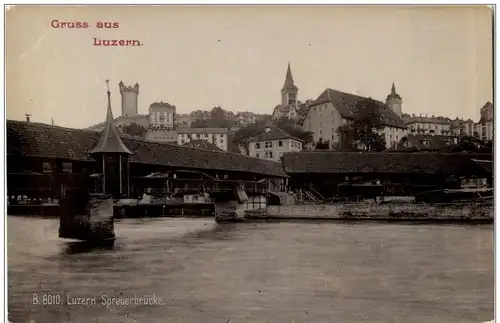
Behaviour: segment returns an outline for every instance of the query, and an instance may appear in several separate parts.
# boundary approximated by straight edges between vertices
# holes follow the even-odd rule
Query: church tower
[[[106,194],[110,194],[114,197],[119,197],[125,195],[129,196],[129,158],[132,153],[125,145],[122,141],[114,124],[110,98],[109,81],[105,81],[108,83],[108,92],[107,90],[108,101],[107,114],[105,127],[102,133],[99,141],[90,154],[94,157],[97,162],[97,169],[102,175],[102,193]]]
[[[387,97],[386,100],[386,105],[392,110],[400,117],[402,117],[402,100],[401,96],[397,93],[395,88],[395,84],[393,82],[391,92]]]
[[[291,105],[292,106],[296,106],[297,102],[297,98],[298,90],[297,86],[295,86],[291,70],[290,63],[288,63],[288,66],[285,80],[284,85],[281,91],[282,101],[282,105],[285,106]]]
[[[138,115],[138,104],[139,84],[137,83],[133,86],[125,86],[121,80],[119,84],[119,89],[121,94],[121,98],[122,116],[127,117],[133,117]]]

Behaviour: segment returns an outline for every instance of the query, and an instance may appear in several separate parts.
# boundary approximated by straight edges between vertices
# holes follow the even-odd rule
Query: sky
[[[384,101],[394,83],[403,100],[403,113],[479,119],[479,110],[488,100],[492,102],[493,57],[492,12],[487,6],[466,7],[352,6],[165,6],[116,7],[110,6],[25,7],[15,6],[6,12],[6,119],[24,120],[26,113],[31,114],[31,120],[75,128],[85,128],[105,120],[107,106],[106,79],[110,80],[113,113],[115,117],[121,115],[121,101],[118,84],[121,80],[127,85],[139,84],[139,114],[147,114],[151,102],[162,101],[175,105],[178,113],[188,113],[194,110],[209,110],[216,105],[231,111],[248,111],[271,114],[275,106],[279,104],[287,66],[290,61],[295,84],[299,87],[298,100],[316,99],[327,87]],[[139,40],[143,46],[115,47],[93,46],[93,37],[104,39]],[[52,27],[52,20],[88,22],[89,28],[73,29]],[[120,28],[98,29],[95,24],[99,22],[118,22]]]

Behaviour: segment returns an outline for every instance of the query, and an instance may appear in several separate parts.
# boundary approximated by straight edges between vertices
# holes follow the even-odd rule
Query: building
[[[444,135],[444,136],[452,134],[452,122],[446,118],[433,116],[429,117],[420,115],[421,116],[416,116],[413,114],[409,119],[405,120],[406,125],[408,128],[408,133],[418,135]]]
[[[130,131],[126,131],[126,127],[133,126],[137,137],[151,141],[177,143],[177,133],[174,131],[178,124],[179,117],[176,114],[176,107],[168,103],[160,102],[155,102],[150,105],[148,114],[138,114],[138,103],[139,85],[131,86],[126,86],[120,81],[119,86],[121,97],[121,101],[122,115],[114,119],[114,124],[119,131],[130,134]],[[90,130],[98,132],[102,132],[105,127],[105,121],[88,128]],[[183,121],[182,125],[186,126],[190,126],[190,122],[181,119]]]
[[[463,179],[486,179],[491,178],[491,168],[489,171],[483,166],[476,162],[475,159],[492,160],[492,154],[479,154],[475,156],[462,153],[432,153],[426,152],[404,153],[384,152],[368,153],[320,151],[308,151],[284,154],[283,161],[285,172],[290,176],[289,183],[289,189],[294,190],[302,189],[316,191],[325,198],[338,196],[340,188],[344,185],[353,185],[359,193],[365,185],[380,185],[387,195],[409,196],[422,192],[445,188],[457,188]]]
[[[174,121],[176,113],[176,107],[167,103],[162,102],[155,102],[150,105],[149,112],[149,129],[166,129],[170,130],[174,129],[174,125],[175,125]]]
[[[277,105],[274,110],[272,116],[273,120],[277,120],[281,118],[297,119],[298,115],[297,108],[298,87],[295,85],[291,70],[290,63],[288,63],[288,66],[283,87],[281,91],[281,104]]]
[[[493,104],[489,101],[481,108],[480,113],[481,117],[478,123],[478,127],[477,131],[478,133],[478,137],[482,140],[489,141],[494,139],[494,122],[493,118],[494,112]]]
[[[127,117],[133,117],[138,115],[138,104],[139,84],[137,83],[133,86],[125,86],[121,80],[119,84],[119,88],[121,95],[121,102],[122,116]]]
[[[235,117],[237,125],[242,127],[246,126],[250,124],[254,124],[256,121],[256,116],[254,113],[250,112],[238,112]]]
[[[177,134],[175,130],[176,126],[175,125],[176,107],[168,103],[160,102],[155,102],[150,105],[149,112],[149,123],[145,137],[145,140],[166,142],[175,143],[177,142]]]
[[[249,140],[249,156],[269,160],[280,161],[284,154],[288,152],[297,152],[302,150],[303,141],[290,135],[279,128],[273,129],[267,127],[265,132]]]
[[[224,151],[228,151],[228,128],[177,128],[177,145],[183,145],[190,142],[192,140],[201,139],[206,140],[211,143],[215,145]]]
[[[480,110],[480,118],[479,122],[475,122],[471,119],[465,120],[456,118],[456,119],[452,121],[452,125],[451,130],[453,135],[458,136],[466,136],[475,137],[481,140],[490,141],[494,139],[494,119],[493,121],[494,109],[493,105],[489,100]]]
[[[303,130],[312,132],[314,137],[314,145],[319,142],[329,142],[331,147],[340,142],[340,137],[338,130],[340,126],[351,123],[357,112],[356,104],[368,98],[327,88],[311,105],[302,123]],[[386,103],[374,100],[379,107],[383,129],[378,132],[385,138],[387,148],[397,142],[407,134],[407,128],[401,117],[402,99],[396,92],[394,83],[391,92],[387,98]]]

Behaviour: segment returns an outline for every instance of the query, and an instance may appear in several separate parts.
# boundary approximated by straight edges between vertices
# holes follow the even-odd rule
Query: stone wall
[[[349,204],[313,204],[297,205],[275,206],[267,206],[267,215],[247,214],[248,217],[287,219],[325,219],[366,220],[449,220],[453,221],[458,220],[493,220],[494,216],[494,209],[492,205],[466,204],[388,204],[382,205],[376,204],[353,203]]]

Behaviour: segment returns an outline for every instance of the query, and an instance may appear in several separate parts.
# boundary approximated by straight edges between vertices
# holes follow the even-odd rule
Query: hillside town
[[[139,85],[127,86],[121,81],[118,86],[121,94],[121,115],[114,119],[115,124],[122,133],[149,141],[170,143],[183,146],[230,152],[263,159],[279,161],[284,153],[306,150],[359,151],[374,151],[410,149],[427,150],[441,150],[464,141],[480,142],[486,146],[490,146],[493,139],[493,104],[488,101],[481,107],[470,107],[480,110],[480,119],[476,121],[442,116],[404,113],[403,98],[397,91],[396,84],[388,85],[388,94],[385,100],[381,101],[327,88],[316,99],[299,100],[299,89],[294,80],[290,64],[288,64],[281,93],[281,102],[269,110],[269,114],[258,114],[246,111],[234,112],[218,107],[203,111],[199,110],[186,114],[178,114],[175,105],[165,102],[154,102],[149,105],[148,114],[140,114],[138,105]],[[368,145],[358,138],[349,135],[355,123],[368,124],[373,128],[373,139],[378,144]],[[104,122],[87,128],[99,132],[104,129]],[[362,112],[370,108],[371,103],[374,111]],[[368,113],[370,118],[362,117]]]

